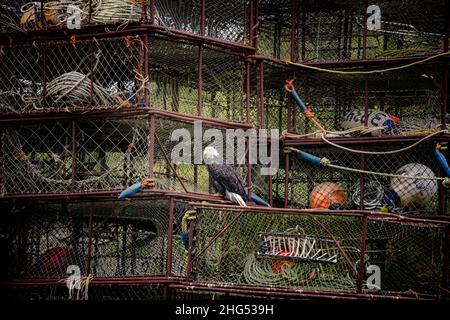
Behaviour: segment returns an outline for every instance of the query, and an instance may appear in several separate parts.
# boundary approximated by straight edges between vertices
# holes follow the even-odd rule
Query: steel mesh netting
[[[286,1],[283,3],[276,1],[268,0],[259,2],[258,33],[257,43],[258,45],[258,53],[265,56],[281,59],[290,59],[291,21],[291,5],[290,1]]]
[[[58,193],[71,191],[113,190],[122,189],[126,186],[149,176],[148,167],[148,143],[149,131],[146,119],[130,119],[102,121],[78,121],[73,124],[76,133],[73,137],[71,123],[57,122],[51,124],[25,125],[3,129],[2,142],[3,161],[2,166],[2,194],[38,193]],[[74,141],[76,146],[74,155],[72,151]]]
[[[100,202],[93,204],[93,228],[91,273],[95,277],[147,276],[158,275],[164,275],[167,267],[168,224],[169,218],[168,202],[164,200],[153,200],[151,201],[134,201],[130,203]],[[84,206],[87,211],[89,204]]]
[[[120,38],[113,38],[105,40],[93,40],[79,41],[75,44],[64,42],[50,42],[4,48],[0,55],[2,66],[0,73],[4,80],[0,86],[0,113],[23,113],[53,111],[84,110],[91,110],[105,108],[121,108],[138,103],[139,94],[142,89],[142,71],[140,67],[140,57],[142,53],[142,42],[137,38],[124,39]]]
[[[210,193],[216,192],[210,183],[208,172],[206,166],[200,157],[203,152],[204,148],[212,142],[224,159],[226,159],[227,152],[233,152],[235,161],[245,161],[245,158],[237,159],[237,155],[242,152],[245,157],[245,145],[243,141],[238,141],[231,150],[226,143],[227,130],[215,128],[203,123],[201,128],[195,129],[194,124],[180,122],[162,118],[156,118],[155,159],[154,171],[156,178],[156,187],[165,190]],[[245,165],[240,165],[236,167],[238,175],[245,181]],[[179,161],[174,159],[174,157],[180,157]],[[172,169],[169,161],[172,161]],[[196,163],[193,161],[199,161],[202,163]],[[159,146],[158,138],[161,143]]]
[[[342,209],[360,208],[351,201],[352,192],[355,190],[359,180],[359,175],[355,173],[323,167],[318,167],[298,159],[292,154],[289,170],[288,199],[288,204],[290,207],[307,208],[327,208],[335,202]],[[354,168],[360,168],[360,155],[354,153],[350,153],[334,148],[320,149],[303,148],[299,147],[302,151],[309,152],[321,158],[325,157],[331,160],[336,160],[338,165]],[[278,181],[280,188],[284,193],[284,181]]]
[[[364,147],[364,151],[377,152],[381,153],[374,155],[365,155],[364,165],[361,161],[361,155],[334,148],[327,148],[313,149],[306,147],[300,149],[321,158],[327,158],[342,167],[354,169],[363,169],[370,172],[401,175],[398,177],[394,177],[354,172],[322,166],[318,167],[298,159],[293,154],[289,174],[289,204],[296,207],[307,208],[327,208],[356,209],[360,207],[362,196],[364,209],[379,211],[384,208],[390,212],[402,214],[433,213],[439,212],[438,203],[438,191],[442,182],[430,179],[415,179],[406,177],[427,177],[434,178],[439,176],[439,166],[434,156],[435,144],[425,142],[417,146],[401,153],[387,154],[387,152],[405,147],[410,144],[392,144],[388,147],[384,146],[372,146]],[[363,179],[364,190],[360,188],[361,179]],[[350,148],[358,150],[358,146]]]
[[[150,44],[149,63],[150,85],[150,99],[152,107],[189,114],[198,114],[198,51],[198,47],[188,43],[180,42],[173,42],[161,39],[151,39]],[[203,79],[202,84],[202,116],[227,120],[243,121],[244,102],[245,97],[243,87],[245,72],[242,60],[235,56],[225,52],[218,51],[213,48],[205,48],[201,51],[203,56],[202,75]]]
[[[197,281],[211,283],[285,287],[294,288],[307,288],[316,290],[351,291],[356,290],[356,278],[351,266],[360,259],[361,227],[361,219],[353,217],[321,216],[316,217],[317,221],[312,217],[296,215],[284,215],[276,213],[244,213],[238,218],[236,212],[213,209],[199,209],[197,216],[195,249],[198,254],[209,242],[213,236],[236,218],[234,224],[223,233],[209,248],[194,261],[193,271]],[[314,246],[313,241],[322,242],[330,239],[330,234],[319,225],[325,225],[327,229],[336,238],[349,260],[348,262],[339,253],[336,262],[319,262],[314,260],[314,256],[317,252],[307,254],[298,260],[285,258],[289,253],[288,247],[278,243],[272,248],[262,247],[260,236],[284,238],[285,242],[292,241],[293,237],[309,237],[311,243],[304,244],[310,249]],[[338,252],[335,245],[330,243],[329,248],[334,255]],[[263,249],[267,249],[266,255],[262,255]],[[319,252],[317,257],[323,254]],[[273,253],[276,257],[269,255]]]
[[[152,107],[162,109],[191,114],[197,114],[198,96],[198,47],[186,42],[174,42],[156,38],[149,41],[149,53],[150,103]]]
[[[368,76],[368,103],[369,109],[379,110],[399,118],[398,125],[399,132],[396,134],[416,134],[424,132],[428,130],[438,130],[441,123],[441,90],[440,88],[442,72],[438,64],[421,64],[414,67],[403,70]]]
[[[63,204],[55,204],[32,206],[16,206],[14,210],[15,215],[14,219],[15,233],[10,234],[8,263],[12,265],[9,272],[9,278],[59,278],[63,279],[67,278],[66,270],[69,265],[75,265],[79,267],[81,275],[85,272],[88,248],[88,213],[78,211],[70,205]]]
[[[356,288],[357,269],[359,264],[361,243],[361,218],[328,214],[321,215],[315,214],[310,215],[271,213],[245,213],[194,262],[194,270],[197,281],[210,283],[255,285],[310,289],[319,291],[354,292]],[[363,278],[363,292],[382,294],[389,294],[393,293],[416,296],[420,294],[438,295],[441,282],[445,239],[444,225],[431,222],[425,223],[386,221],[382,219],[368,218],[365,259],[366,268],[371,265],[380,267],[381,281],[380,290],[369,287],[368,274]],[[339,244],[337,261],[332,263],[319,261],[317,252],[304,256],[304,260],[289,259],[286,252],[292,248],[288,241],[294,237],[309,237],[313,248],[312,241],[320,242],[329,239],[331,244]],[[238,214],[215,209],[200,209],[197,215],[196,252],[200,251],[216,232],[220,230]],[[285,242],[276,242],[271,255],[266,257],[256,254],[261,251],[260,234],[270,237],[284,237]],[[334,247],[323,247],[326,250]]]
[[[203,104],[202,115],[208,117],[221,119],[231,121],[245,121],[245,94],[244,90],[245,72],[245,68],[242,59],[238,57],[225,52],[218,51],[213,48],[207,49],[203,49],[203,94],[202,92]]]
[[[289,59],[293,56],[304,62],[311,61],[338,61],[363,58],[364,44],[364,13],[366,9],[361,1],[329,1],[325,2],[303,1],[296,1],[296,17],[297,21],[295,30],[296,52],[291,52],[291,36],[293,8],[292,4],[288,1],[281,4],[270,1],[260,2],[259,29],[258,45],[260,54],[281,59]],[[445,27],[445,1],[428,1],[406,0],[401,2],[383,1],[375,3],[380,9],[381,24],[379,30],[368,30],[366,48],[368,58],[386,57],[412,55],[420,53],[430,53],[442,51]],[[374,12],[368,14],[369,22],[374,21]]]
[[[367,44],[367,57],[379,57],[402,56],[437,52],[442,51],[446,25],[445,18],[445,14],[446,10],[445,1],[430,1],[407,0],[399,2],[383,1],[379,1],[375,4],[380,7],[381,21],[381,25],[379,30],[368,31]],[[357,17],[357,24],[362,25],[362,16]]]
[[[364,11],[363,4],[359,1],[336,1],[322,2],[308,1],[302,6],[299,2],[298,7],[297,39],[299,52],[295,54],[302,61],[322,61],[339,60],[358,59],[362,58],[363,36],[363,27],[357,24],[356,19]],[[303,8],[306,13],[303,15],[301,11]]]
[[[341,131],[364,125],[365,120],[364,116],[365,76],[359,75],[345,75],[319,72],[305,73],[297,73],[293,76],[283,69],[264,63],[264,123],[269,128],[277,128],[282,131],[288,128],[288,111],[289,97],[283,88],[285,80],[294,78],[296,90],[300,98],[306,103],[310,104],[311,110],[316,118],[325,129],[332,131]],[[378,74],[368,76],[368,127],[387,126],[383,123],[394,116],[399,119],[395,130],[384,129],[371,134],[374,135],[405,135],[426,133],[440,128],[441,120],[440,110],[441,96],[440,88],[441,76],[438,64],[419,64],[410,68]],[[292,108],[293,130],[302,134],[314,132],[319,129],[302,114],[298,106],[294,104]]]
[[[442,284],[444,256],[449,253],[445,251],[445,225],[434,223],[399,223],[369,220],[367,227],[366,257],[367,264],[379,266],[381,274],[381,292],[394,292],[414,296],[421,294],[438,295]]]
[[[163,300],[163,290],[165,289],[156,286],[142,285],[118,285],[114,284],[108,285],[102,285],[90,284],[88,290],[88,300],[98,301],[119,300]],[[47,285],[43,286],[20,286],[8,289],[8,293],[7,300],[25,301],[26,300],[69,300],[69,289],[64,285]]]
[[[247,39],[245,34],[248,22],[248,14],[247,12],[249,4],[247,0],[234,1],[212,0],[210,1],[205,1],[205,35],[216,38],[234,42],[243,42]]]
[[[157,23],[168,28],[196,33],[200,33],[200,1],[193,0],[185,1],[161,0],[155,0],[155,5],[156,13],[155,18]]]

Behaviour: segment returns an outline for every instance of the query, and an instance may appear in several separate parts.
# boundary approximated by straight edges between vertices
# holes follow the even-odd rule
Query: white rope
[[[371,151],[357,150],[345,147],[332,142],[327,139],[323,133],[321,135],[321,139],[328,144],[329,144],[335,147],[349,152],[363,154],[376,155],[380,155],[393,154],[406,151],[413,148],[421,143],[426,140],[431,138],[432,137],[442,133],[447,133],[448,135],[449,131],[447,130],[441,130],[434,132],[426,136],[414,143],[406,147],[400,149],[385,151],[378,152],[376,151]]]

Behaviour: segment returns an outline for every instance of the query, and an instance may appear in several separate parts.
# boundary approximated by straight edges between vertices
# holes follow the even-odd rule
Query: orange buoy
[[[309,200],[309,204],[310,208],[317,209],[322,209],[335,208],[343,206],[346,201],[347,197],[346,193],[342,189],[339,185],[331,182],[326,182],[318,185],[314,188],[310,195]]]

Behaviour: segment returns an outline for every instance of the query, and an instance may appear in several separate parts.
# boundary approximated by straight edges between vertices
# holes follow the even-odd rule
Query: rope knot
[[[443,181],[442,182],[443,186],[447,188],[450,187],[450,177],[445,177]]]
[[[320,159],[320,163],[324,166],[327,166],[331,164],[331,160],[327,159],[329,158],[324,157]]]

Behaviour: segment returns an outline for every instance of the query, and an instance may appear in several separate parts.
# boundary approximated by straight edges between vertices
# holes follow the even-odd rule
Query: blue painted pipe
[[[300,108],[303,113],[305,113],[307,110],[306,106],[300,98],[294,88],[293,90],[292,88],[291,95],[296,103]]]
[[[270,207],[270,205],[264,200],[258,196],[254,193],[252,191],[251,196],[251,201],[259,205],[264,206]],[[246,193],[248,193],[248,188],[245,188]]]
[[[450,176],[450,168],[446,159],[444,155],[438,150],[440,149],[436,149],[435,151],[435,155],[437,160],[447,176]]]
[[[123,199],[131,196],[135,194],[139,191],[140,191],[142,187],[141,182],[134,184],[131,186],[130,186],[123,191],[121,193],[118,198],[119,199]]]
[[[321,158],[318,157],[308,153],[299,150],[299,151],[296,152],[296,155],[298,159],[303,160],[317,166],[321,166]]]

